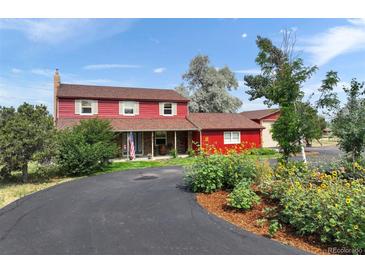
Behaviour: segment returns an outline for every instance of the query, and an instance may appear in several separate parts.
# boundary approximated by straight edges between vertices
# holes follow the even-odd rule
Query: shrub
[[[177,150],[173,149],[171,149],[169,153],[169,155],[173,158],[177,158]]]
[[[233,153],[226,156],[220,156],[224,158],[222,162],[223,163],[222,167],[224,172],[224,180],[223,185],[228,188],[233,188],[243,180],[248,180],[252,181],[255,180],[257,174],[256,171],[256,161],[250,158],[243,154]]]
[[[277,152],[275,150],[268,148],[251,148],[253,149],[248,149],[245,153],[248,155],[275,155]]]
[[[194,163],[190,166],[186,167],[185,179],[188,184],[193,192],[199,192],[210,193],[220,189],[223,187],[224,175],[224,169],[222,168],[223,164],[222,163],[224,159],[219,155],[214,155],[210,156],[199,156],[195,159]]]
[[[108,164],[108,161],[116,155],[118,151],[117,146],[114,140],[114,134],[108,121],[102,120],[93,119],[83,121],[77,126],[71,129],[66,129],[60,132],[58,136],[58,145],[57,162],[60,167],[62,172],[68,175],[87,175],[101,169]]]
[[[272,220],[271,220],[269,225],[268,232],[270,237],[274,237],[275,235],[282,227],[278,220],[276,219]]]
[[[227,201],[229,206],[236,208],[244,210],[247,210],[251,208],[256,204],[259,203],[260,199],[258,195],[251,189],[251,185],[250,181],[243,181],[234,187],[233,191],[229,194]]]
[[[256,177],[256,161],[242,154],[232,153],[233,154],[226,155],[216,154],[208,156],[203,154],[197,156],[193,164],[186,169],[185,179],[194,193],[195,192],[202,192],[209,193],[224,188],[233,188],[243,180],[254,180]]]
[[[284,192],[280,202],[283,207],[281,214],[282,220],[293,225],[301,235],[315,233],[319,235],[322,242],[327,243],[335,243],[354,248],[365,248],[365,186],[355,181],[344,184],[336,182],[324,183],[320,186],[314,185],[305,185],[298,182],[290,187]]]

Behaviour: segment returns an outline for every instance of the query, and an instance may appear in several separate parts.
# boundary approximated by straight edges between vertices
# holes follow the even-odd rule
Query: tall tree
[[[243,103],[236,97],[231,96],[228,92],[238,88],[238,83],[233,72],[226,66],[222,68],[216,68],[211,65],[208,56],[198,55],[191,62],[188,71],[183,75],[183,79],[186,83],[186,85],[183,84],[177,87],[178,92],[186,96],[189,96],[191,100],[189,107],[191,112],[222,112],[229,113],[236,112]]]
[[[244,78],[245,84],[249,89],[245,92],[250,96],[250,100],[254,100],[260,98],[264,98],[264,103],[270,106],[278,104],[281,110],[281,114],[279,118],[272,128],[273,138],[277,140],[283,151],[283,157],[286,161],[292,153],[293,154],[302,151],[303,161],[306,162],[304,147],[306,136],[308,137],[308,125],[306,122],[305,115],[310,115],[308,107],[304,108],[308,103],[303,102],[304,94],[302,90],[302,86],[317,70],[317,66],[305,66],[302,59],[294,55],[295,36],[291,32],[285,31],[281,47],[277,47],[269,39],[258,36],[256,42],[259,52],[255,60],[257,64],[261,67],[261,74],[257,75],[246,75]],[[306,112],[302,112],[303,108]]]
[[[35,106],[25,103],[18,107],[17,111],[13,108],[0,107],[0,166],[2,166],[2,175],[9,175],[11,171],[18,170],[22,170],[22,179],[25,183],[28,179],[28,163],[32,160],[44,161],[52,152],[50,147],[53,142],[53,132],[54,134],[53,118],[48,112],[46,107],[42,105],[37,105]]]
[[[332,126],[333,134],[338,138],[338,142],[341,149],[346,152],[349,157],[352,161],[355,161],[361,157],[361,153],[365,151],[365,94],[364,83],[359,83],[356,79],[352,79],[351,83],[349,88],[345,87],[343,89],[347,96],[347,103],[341,108],[339,108],[332,122]]]

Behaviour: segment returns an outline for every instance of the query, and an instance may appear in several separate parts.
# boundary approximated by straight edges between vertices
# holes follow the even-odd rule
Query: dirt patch
[[[269,225],[268,222],[260,223],[258,225],[257,221],[265,217],[263,209],[267,207],[271,207],[276,206],[272,202],[263,198],[259,204],[249,211],[242,211],[230,208],[226,202],[228,192],[224,191],[220,191],[210,194],[204,194],[200,193],[196,196],[199,204],[211,213],[233,224],[246,230],[262,236],[268,237],[268,229]],[[284,225],[282,229],[276,233],[276,234],[272,239],[280,242],[303,250],[315,254],[329,254],[326,247],[320,244],[315,237],[302,237],[295,235],[293,230],[288,226]]]

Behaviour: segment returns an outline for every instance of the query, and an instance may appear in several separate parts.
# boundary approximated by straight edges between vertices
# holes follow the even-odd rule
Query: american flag
[[[133,134],[134,133],[130,132],[129,143],[130,153],[129,151],[130,155],[130,159],[132,160],[135,159],[135,152],[134,141]]]

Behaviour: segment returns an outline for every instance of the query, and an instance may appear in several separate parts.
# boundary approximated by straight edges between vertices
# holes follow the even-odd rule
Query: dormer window
[[[168,102],[164,102],[159,104],[160,110],[160,115],[165,116],[172,116],[177,115],[177,104],[175,103]]]
[[[126,116],[134,116],[139,114],[139,103],[134,101],[121,101],[120,104],[120,108],[119,113]]]

